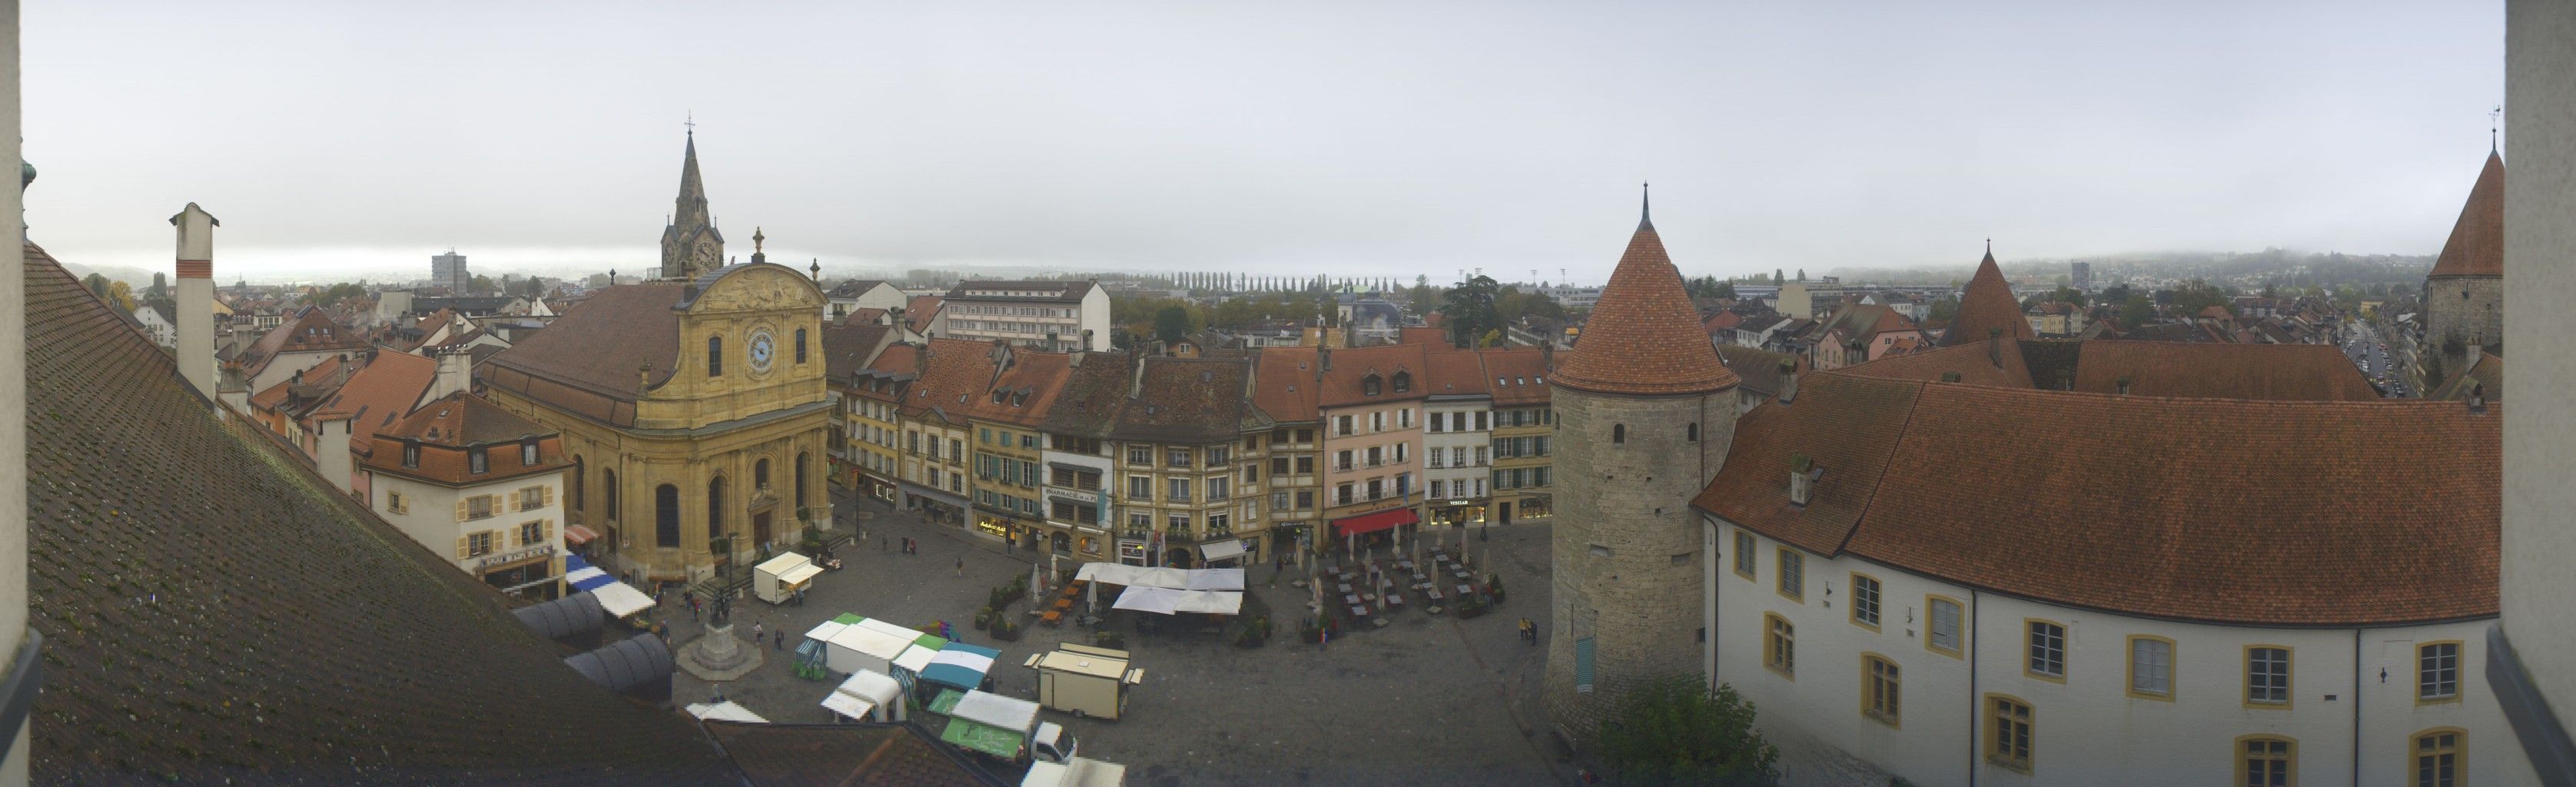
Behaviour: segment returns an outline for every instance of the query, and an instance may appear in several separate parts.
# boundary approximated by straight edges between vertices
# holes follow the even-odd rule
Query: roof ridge
[[[1888,476],[1897,463],[1891,459],[1895,452],[1910,435],[1915,416],[1919,412],[1929,381],[1912,381],[1915,390],[1909,400],[1904,420],[1897,430],[1897,436],[1890,444],[1890,460],[1882,462],[1879,477],[1873,481],[1860,509],[1854,513],[1850,526],[1846,528],[1842,538],[1835,546],[1835,557],[1846,551],[1851,540],[1865,523]]]

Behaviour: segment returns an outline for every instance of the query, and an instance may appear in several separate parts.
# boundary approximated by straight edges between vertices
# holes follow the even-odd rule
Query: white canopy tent
[[[901,653],[893,662],[893,666],[917,675],[935,659],[941,651],[937,649],[926,647],[916,643]]]
[[[614,582],[599,586],[590,591],[604,609],[612,616],[622,618],[653,607],[655,603],[653,599],[639,590],[623,582]]]
[[[966,692],[950,711],[948,715],[1006,729],[1026,732],[1035,728],[1040,706],[1034,702],[976,690]]]
[[[1187,590],[1153,587],[1131,587],[1121,593],[1112,608],[1154,612],[1164,614],[1209,613],[1230,615],[1239,614],[1243,594],[1238,591]]]
[[[855,672],[821,701],[822,705],[843,716],[855,719],[888,722],[905,720],[904,704],[900,701],[904,689],[894,678],[874,671],[862,670]]]
[[[686,706],[686,710],[696,718],[704,720],[718,720],[757,723],[768,723],[767,719],[732,701],[713,704],[699,703]]]
[[[1165,567],[1142,567],[1102,562],[1084,563],[1076,578],[1085,581],[1136,587],[1163,588],[1181,590],[1244,590],[1244,568],[1180,569]]]

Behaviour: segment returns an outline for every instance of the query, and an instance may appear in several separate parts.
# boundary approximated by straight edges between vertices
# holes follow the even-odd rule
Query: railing
[[[1181,503],[1186,503],[1191,502],[1191,494],[1184,492],[1178,492],[1167,495],[1166,502]]]

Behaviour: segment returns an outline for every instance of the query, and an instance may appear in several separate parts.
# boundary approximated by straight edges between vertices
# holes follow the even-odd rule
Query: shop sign
[[[1007,521],[988,517],[979,517],[976,524],[977,529],[997,537],[1008,538],[1013,537],[1013,529]]]
[[[1100,503],[1100,494],[1095,491],[1063,490],[1052,488],[1047,488],[1046,493],[1051,496],[1082,503],[1095,504]]]
[[[538,557],[551,555],[555,548],[550,544],[527,547],[516,551],[486,556],[476,561],[475,565],[478,570],[522,561]]]
[[[1141,558],[1147,554],[1147,546],[1142,542],[1125,540],[1121,540],[1118,545],[1119,552],[1122,557]]]

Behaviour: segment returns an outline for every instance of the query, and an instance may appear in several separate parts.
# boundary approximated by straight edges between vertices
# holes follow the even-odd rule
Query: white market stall
[[[917,672],[922,679],[933,683],[964,690],[981,689],[995,661],[1000,657],[1000,650],[962,643],[952,643],[936,654],[925,668]]]
[[[786,552],[756,566],[752,585],[754,593],[763,600],[773,604],[783,603],[792,598],[797,591],[806,589],[814,578],[824,571],[800,553]]]
[[[694,717],[703,720],[714,720],[756,723],[770,723],[767,719],[732,701],[726,701],[721,703],[699,703],[686,706],[686,710]]]
[[[861,670],[854,673],[825,697],[820,704],[840,716],[855,721],[900,722],[909,719],[906,707],[902,701],[903,689],[894,678],[875,671]]]
[[[1126,586],[1112,607],[1165,614],[1204,613],[1231,615],[1239,614],[1244,583],[1244,568],[1188,569],[1131,566],[1117,563],[1093,562],[1082,565],[1076,577],[1088,583],[1091,604],[1097,605],[1098,586],[1103,583]]]
[[[591,593],[605,611],[613,617],[623,618],[650,608],[656,604],[652,598],[628,584],[618,581],[603,570],[589,564],[578,555],[567,557],[567,572],[565,579],[574,591]]]
[[[825,640],[827,648],[826,666],[834,672],[853,673],[864,669],[891,674],[896,659],[921,636],[920,632],[907,630],[899,634],[866,625],[862,624],[849,624]]]

